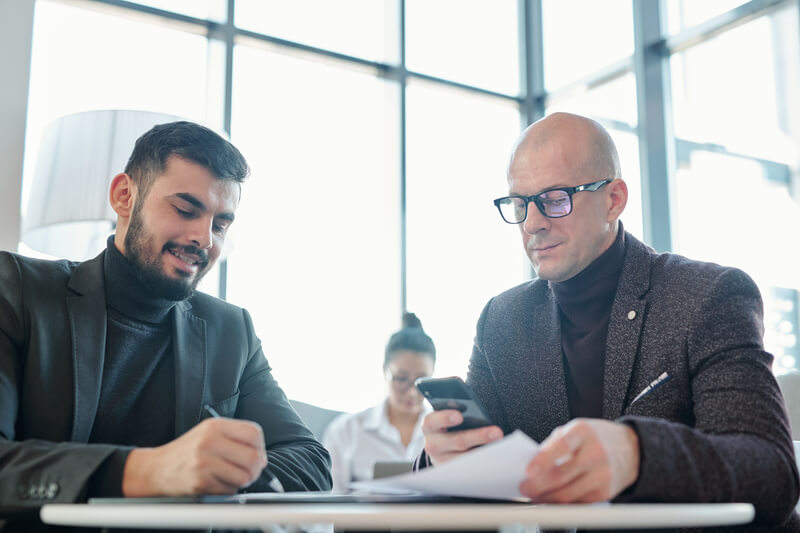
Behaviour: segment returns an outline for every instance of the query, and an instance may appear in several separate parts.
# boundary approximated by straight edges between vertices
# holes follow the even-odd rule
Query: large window
[[[276,376],[290,397],[346,411],[364,408],[382,397],[381,366],[384,346],[405,308],[418,314],[439,348],[437,375],[465,374],[479,311],[491,296],[532,276],[517,230],[501,222],[490,201],[506,192],[505,171],[512,142],[526,123],[558,109],[587,115],[606,125],[616,143],[630,194],[623,220],[627,230],[646,240],[656,227],[665,237],[659,248],[739,267],[753,276],[765,296],[767,346],[776,356],[776,372],[799,367],[800,246],[790,237],[800,225],[797,185],[800,148],[800,57],[798,1],[668,0],[635,3],[629,0],[341,0],[140,0],[36,0],[23,203],[45,124],[61,115],[91,109],[144,109],[182,116],[228,132],[253,166],[232,234],[232,253],[201,287],[249,310]],[[642,39],[642,20],[659,12],[663,30]],[[662,74],[663,87],[644,84],[643,72]],[[653,173],[652,160],[665,167]]]
[[[675,200],[672,220],[675,250],[691,257],[740,267],[752,276],[759,286],[764,297],[766,325],[765,345],[776,357],[774,371],[780,372],[799,367],[800,355],[797,339],[800,280],[800,241],[792,237],[800,226],[800,206],[797,192],[800,151],[800,46],[798,24],[800,18],[796,5],[773,11],[672,56],[671,61],[674,126],[678,164],[675,176]]]
[[[195,33],[156,23],[159,19],[155,17],[126,17],[118,10],[88,10],[69,3],[38,1],[36,5],[31,68],[22,199],[22,211],[24,217],[39,145],[48,123],[63,115],[97,109],[131,109],[152,111],[174,115],[207,124],[218,129],[222,127],[222,101],[212,97],[222,77],[222,64],[217,43]],[[217,293],[218,267],[203,280],[202,289],[213,294]],[[31,255],[41,255],[21,244],[20,250]],[[89,257],[68,257],[79,261]]]
[[[510,147],[519,132],[519,112],[513,106],[487,98],[465,95],[461,91],[434,87],[416,82],[408,88],[408,176],[407,180],[408,240],[408,307],[418,313],[435,342],[440,355],[436,371],[442,375],[464,375],[471,349],[477,318],[489,298],[525,279],[530,269],[522,247],[518,229],[502,222],[491,200],[507,193],[505,173]]]
[[[364,397],[379,398],[382,393],[381,369],[383,344],[398,321],[400,267],[396,252],[400,246],[399,187],[398,169],[385,166],[386,152],[398,149],[390,144],[397,122],[386,116],[385,109],[396,106],[396,95],[376,75],[242,45],[235,48],[232,140],[247,156],[254,172],[245,186],[234,233],[235,249],[228,261],[228,299],[250,310],[269,361],[289,396],[342,409],[359,407]]]
[[[507,94],[517,94],[520,88],[519,63],[519,46],[517,2],[513,0],[438,0],[434,2],[427,0],[406,0],[406,59],[409,70]]]

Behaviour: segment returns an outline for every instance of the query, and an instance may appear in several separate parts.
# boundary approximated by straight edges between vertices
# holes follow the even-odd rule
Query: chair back
[[[790,423],[792,438],[796,440],[800,440],[800,372],[795,371],[776,376],[777,381],[782,392]]]
[[[289,401],[292,406],[306,425],[313,433],[317,440],[321,440],[323,433],[327,426],[331,421],[343,412],[325,408],[299,401],[290,399]]]
[[[794,446],[795,458],[799,471],[800,469],[800,440],[794,440],[793,442]],[[795,509],[796,513],[800,514],[800,498],[796,505]]]

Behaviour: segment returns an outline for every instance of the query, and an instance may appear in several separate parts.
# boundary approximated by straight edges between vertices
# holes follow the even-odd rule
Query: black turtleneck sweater
[[[610,314],[625,254],[624,230],[620,221],[616,239],[608,249],[577,275],[565,282],[550,282],[560,313],[562,346],[569,406],[571,417],[602,417],[604,369],[607,336]]]
[[[107,306],[107,335],[98,408],[90,437],[92,443],[116,444],[126,447],[146,447],[162,445],[175,438],[174,404],[174,359],[172,347],[172,330],[171,311],[176,302],[158,298],[139,280],[133,266],[115,247],[112,236],[108,241],[104,264],[104,282]],[[105,462],[92,479],[89,490],[97,495],[110,496],[121,494],[122,471],[129,449],[125,449]]]

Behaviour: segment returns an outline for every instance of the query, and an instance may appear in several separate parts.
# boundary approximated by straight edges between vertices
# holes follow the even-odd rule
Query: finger
[[[445,430],[449,427],[455,426],[459,424],[463,421],[463,417],[459,411],[455,410],[440,410],[428,414],[423,421],[422,428],[424,435],[441,432]]]
[[[610,500],[607,489],[608,485],[607,470],[597,468],[587,471],[560,488],[537,495],[535,501],[542,503],[592,503]]]
[[[568,483],[559,488],[539,495],[537,501],[544,503],[591,503],[607,501],[613,497],[611,486],[611,469],[607,463],[594,461],[591,457],[585,457],[590,454],[581,454],[580,459],[587,467],[581,470],[581,474],[573,479]]]
[[[215,429],[223,434],[230,439],[238,441],[244,444],[256,447],[264,447],[264,441],[263,430],[259,424],[247,420],[229,419],[224,419],[220,418],[211,420],[215,424]]]
[[[266,457],[262,450],[258,450],[252,447],[233,440],[219,440],[208,446],[207,451],[216,457],[246,472],[251,482],[258,478],[267,464]]]
[[[254,480],[248,471],[237,466],[221,457],[215,456],[206,456],[202,461],[198,461],[198,468],[195,474],[198,480],[198,483],[194,491],[196,493],[227,494],[236,492],[240,488],[251,484]]]
[[[208,420],[208,430],[212,436],[217,436],[221,437],[226,441],[234,442],[240,445],[250,447],[258,453],[262,468],[266,465],[267,461],[265,443],[262,429],[260,425],[249,421],[219,418]]]
[[[555,467],[561,467],[572,461],[586,440],[586,431],[583,424],[570,424],[557,429],[543,442],[538,451],[527,467],[526,474],[530,477],[537,477]]]
[[[501,429],[496,425],[462,431],[433,433],[426,436],[425,450],[435,460],[453,453],[459,454],[474,448],[502,438],[503,434]]]
[[[546,495],[568,487],[578,479],[586,474],[588,468],[580,451],[577,455],[561,456],[562,459],[540,469],[537,465],[529,465],[525,472],[529,475],[520,486],[521,492],[535,501],[542,501]],[[530,472],[536,472],[531,476]]]

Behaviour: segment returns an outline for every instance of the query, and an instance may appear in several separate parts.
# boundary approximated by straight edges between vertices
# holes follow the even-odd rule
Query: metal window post
[[[671,215],[670,210],[672,195],[672,174],[675,167],[674,140],[672,129],[669,65],[666,49],[662,35],[662,1],[633,0],[634,32],[634,58],[638,111],[638,123],[644,235],[645,241],[658,251],[664,252],[672,249]]]

